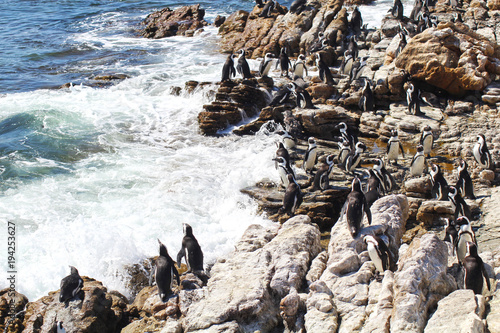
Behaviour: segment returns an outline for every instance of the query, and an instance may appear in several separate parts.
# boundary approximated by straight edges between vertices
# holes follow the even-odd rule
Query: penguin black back
[[[236,75],[236,71],[234,66],[234,62],[233,60],[234,56],[235,55],[231,54],[227,57],[226,61],[223,66],[221,81],[223,82],[229,80]]]
[[[289,183],[286,189],[284,197],[282,206],[278,212],[280,214],[287,213],[293,216],[296,210],[302,203],[303,197],[300,187],[292,175],[288,174]]]
[[[446,180],[443,175],[439,166],[435,164],[431,163],[431,167],[430,171],[432,187],[431,192],[431,196],[436,199],[445,201],[448,200],[448,185]]]
[[[60,289],[59,302],[66,302],[70,300],[76,296],[80,291],[84,284],[83,280],[80,276],[77,269],[73,266],[70,266],[71,271],[70,274],[62,279],[60,285]]]
[[[465,160],[461,159],[459,164],[458,171],[458,178],[456,186],[463,198],[475,199],[473,183],[469,173],[468,172],[468,165]]]
[[[158,239],[159,247],[159,255],[156,261],[155,275],[155,279],[157,286],[158,290],[158,294],[162,302],[166,302],[172,294],[172,277],[175,276],[177,281],[177,284],[180,285],[180,281],[179,274],[176,268],[172,259],[169,255],[166,246]]]
[[[182,259],[184,256],[186,261],[188,272],[196,272],[201,271],[202,273],[204,269],[203,264],[203,253],[199,244],[197,240],[193,234],[192,228],[189,224],[185,223],[183,225],[184,232],[184,236],[182,240],[182,246],[177,256],[177,263],[178,267],[180,267]]]
[[[487,289],[490,290],[490,284],[488,275],[484,266],[484,264],[477,252],[477,245],[468,241],[467,246],[467,254],[462,263],[465,271],[464,278],[464,285],[465,289],[469,289],[473,290],[475,294],[482,294],[482,291],[484,283],[484,279],[486,279]]]
[[[354,239],[361,228],[363,214],[366,213],[368,220],[369,224],[371,224],[371,213],[366,201],[366,199],[361,189],[361,186],[359,178],[355,177],[352,183],[352,187],[351,191],[348,195],[346,201],[342,210],[341,217],[345,214],[349,231]]]

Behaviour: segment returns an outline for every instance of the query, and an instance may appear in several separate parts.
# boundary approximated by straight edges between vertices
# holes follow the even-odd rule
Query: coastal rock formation
[[[308,216],[298,215],[285,222],[280,228],[276,225],[268,229],[258,225],[250,226],[236,247],[235,252],[228,258],[219,259],[211,271],[211,277],[199,300],[189,306],[183,320],[183,327],[186,332],[194,331],[232,322],[237,322],[237,326],[243,330],[252,328],[267,331],[278,325],[280,320],[279,309],[279,301],[289,293],[291,288],[299,289],[306,274],[310,262],[320,251],[318,227],[312,225]]]
[[[52,292],[45,296],[35,302],[28,303],[23,324],[24,328],[23,333],[53,332],[58,321],[62,321],[67,332],[84,333],[119,332],[126,323],[125,318],[125,310],[128,302],[126,298],[117,292],[108,292],[102,283],[93,279],[83,276],[84,286],[78,296],[66,304],[59,302],[59,292]]]
[[[195,30],[199,29],[209,24],[204,20],[205,10],[200,8],[199,3],[197,5],[185,6],[175,10],[172,10],[168,7],[148,15],[145,19],[143,23],[146,27],[140,32],[143,37],[156,39],[178,35],[187,36],[192,36]]]
[[[6,288],[0,291],[0,331],[8,333],[17,333],[22,331],[24,327],[22,324],[24,315],[22,312],[28,302],[27,297],[21,294],[16,291],[11,291],[10,288]],[[17,315],[12,318],[12,314]],[[7,325],[9,327],[6,329]]]
[[[439,24],[437,28],[430,28],[412,38],[395,60],[395,66],[404,69],[415,79],[421,80],[455,95],[462,95],[469,91],[480,91],[493,81],[496,75],[500,74],[500,46],[475,32],[464,24],[447,22]]]

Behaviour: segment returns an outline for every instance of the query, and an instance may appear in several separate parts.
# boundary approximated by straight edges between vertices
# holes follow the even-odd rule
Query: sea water
[[[16,225],[16,289],[32,300],[58,289],[61,278],[69,274],[69,264],[77,267],[80,273],[103,282],[106,287],[130,295],[125,286],[128,276],[124,267],[158,254],[158,238],[164,243],[174,259],[181,246],[183,222],[191,225],[209,263],[232,250],[245,229],[252,223],[266,224],[273,223],[257,213],[257,204],[239,190],[265,178],[280,181],[272,160],[276,149],[277,136],[263,132],[253,136],[234,136],[206,137],[199,134],[197,119],[203,105],[211,102],[210,92],[216,86],[209,86],[176,96],[171,93],[173,87],[183,87],[188,80],[217,82],[226,57],[217,51],[217,28],[208,27],[194,37],[174,37],[157,40],[144,39],[138,36],[141,21],[149,14],[167,6],[172,8],[199,3],[206,9],[206,19],[211,22],[218,15],[227,15],[239,9],[252,10],[253,2],[240,0],[200,1],[71,1],[4,1],[0,3],[0,46],[0,217],[3,239],[7,239],[7,222]],[[386,0],[369,9],[361,8],[366,22],[376,27],[392,2]],[[86,85],[95,75],[126,74],[128,78],[111,87],[97,88]],[[5,245],[1,257],[0,288],[6,287],[7,251]],[[251,67],[256,70],[259,63],[250,60]],[[70,82],[67,88],[53,89]]]

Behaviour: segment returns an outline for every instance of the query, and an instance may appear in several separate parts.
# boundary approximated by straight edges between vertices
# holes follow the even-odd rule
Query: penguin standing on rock
[[[492,164],[491,154],[490,153],[487,146],[485,136],[482,134],[478,134],[477,137],[477,143],[474,145],[473,150],[473,154],[476,161],[480,166],[481,168],[486,169],[491,169],[493,165]]]
[[[221,82],[228,81],[230,81],[232,77],[236,76],[236,71],[234,65],[234,56],[235,55],[231,54],[227,57],[225,64],[224,62],[222,73]]]
[[[339,149],[339,153],[337,158],[338,164],[338,165],[342,169],[345,164],[345,162],[347,158],[351,153],[351,147],[349,141],[342,137],[341,142],[338,143]]]
[[[381,188],[380,180],[379,179],[375,174],[374,170],[373,169],[369,169],[369,177],[366,185],[366,189],[365,196],[367,203],[369,209],[375,201],[380,198]]]
[[[459,229],[458,236],[456,244],[456,249],[457,257],[459,264],[462,264],[467,252],[467,242],[469,242],[477,244],[474,232],[468,218],[464,216],[462,216],[456,219],[456,224],[460,226]]]
[[[285,130],[285,131],[278,132],[282,135],[282,141],[285,148],[288,149],[294,148],[296,145],[296,138],[293,137],[289,132]]]
[[[297,58],[294,64],[292,69],[294,74],[294,78],[298,77],[303,78],[303,77],[308,75],[307,68],[305,62],[305,56],[302,54],[300,54]]]
[[[281,156],[279,156],[272,160],[274,160],[276,164],[276,167],[278,171],[280,178],[285,189],[287,188],[289,184],[289,180],[288,175],[290,174],[295,178],[292,169],[287,167],[287,164],[285,158]]]
[[[316,141],[314,137],[310,137],[308,140],[308,148],[305,154],[305,155],[303,163],[303,167],[306,173],[312,173],[313,168],[316,163],[317,153],[317,146]]]
[[[359,101],[359,107],[363,112],[367,112],[375,110],[374,109],[374,98],[369,81],[369,80],[365,79],[365,84],[362,91],[361,97]]]
[[[159,255],[156,261],[155,275],[155,279],[157,286],[158,290],[158,294],[162,302],[166,302],[170,297],[172,293],[172,282],[174,275],[179,286],[180,282],[179,274],[175,266],[173,259],[169,255],[166,247],[158,238],[159,248]]]
[[[275,2],[272,0],[270,0],[265,3],[262,11],[259,15],[259,17],[265,18],[269,18],[269,17],[271,13],[274,10],[275,6]]]
[[[398,134],[397,130],[392,130],[391,132],[391,136],[387,144],[387,157],[388,161],[394,160],[394,165],[397,165],[397,162],[399,155],[400,150],[404,159],[404,150],[402,144],[399,140],[398,138]]]
[[[334,85],[334,82],[333,77],[329,68],[323,60],[322,61],[321,53],[316,53],[316,62],[319,72],[319,77],[321,81],[329,85]]]
[[[335,125],[335,129],[340,131],[341,137],[341,139],[343,139],[347,141],[350,145],[352,150],[356,149],[355,148],[356,143],[358,142],[358,138],[351,132],[353,131],[349,131],[347,124],[344,122],[340,122],[336,127]]]
[[[69,266],[70,268],[70,274],[62,279],[60,285],[60,289],[59,302],[65,303],[70,300],[74,298],[80,291],[83,287],[84,281],[80,276],[77,269],[73,266]]]
[[[396,19],[401,20],[403,19],[403,5],[401,1],[402,0],[394,0],[394,2],[393,6],[390,11],[391,13]]]
[[[455,186],[459,191],[463,198],[476,199],[474,192],[473,184],[470,175],[467,170],[468,166],[465,160],[461,159],[458,168],[458,178],[457,182]]]
[[[293,216],[297,208],[301,205],[303,197],[300,187],[293,176],[290,174],[288,174],[288,179],[289,183],[286,189],[284,197],[282,206],[278,212],[280,214],[287,213]]]
[[[469,219],[471,219],[471,212],[469,207],[458,191],[454,186],[449,186],[448,197],[454,207],[454,212],[455,210],[454,216],[456,220],[459,216],[465,216]]]
[[[418,116],[422,116],[423,114],[420,109],[421,94],[420,89],[411,82],[409,82],[406,91],[407,100],[408,108],[409,113]]]
[[[367,216],[368,222],[371,226],[371,213],[366,201],[366,199],[361,189],[361,184],[359,178],[355,177],[352,183],[352,187],[351,191],[348,195],[345,203],[343,207],[340,215],[341,217],[346,216],[348,228],[350,233],[353,238],[356,238],[361,227],[363,216],[365,213]]]
[[[326,157],[325,162],[321,164],[316,172],[314,177],[312,191],[320,190],[323,191],[329,188],[329,175],[333,167],[334,163],[334,155],[329,155],[327,156]]]
[[[278,147],[276,151],[276,157],[282,157],[285,159],[286,163],[287,173],[291,173],[295,178],[295,174],[293,171],[291,167],[290,160],[290,156],[288,150],[285,148],[283,143],[281,142],[277,142],[277,147]],[[277,168],[276,164],[275,165]]]
[[[289,70],[292,66],[288,56],[286,47],[282,47],[276,65],[276,69],[279,65],[280,66],[281,72],[281,76],[285,76],[288,77],[289,75]]]
[[[466,255],[463,261],[463,266],[465,271],[464,278],[464,288],[473,290],[475,294],[482,294],[484,283],[484,278],[486,281],[488,291],[491,288],[489,278],[483,262],[479,256],[476,244],[471,242],[466,242],[467,250]]]
[[[261,77],[269,76],[268,75],[271,68],[272,62],[273,57],[274,59],[274,55],[271,53],[266,53],[266,54],[261,63],[259,67],[259,73]]]
[[[288,101],[292,93],[293,85],[289,83],[285,85],[281,87],[280,87],[274,96],[269,106],[276,106],[284,104]]]
[[[360,33],[361,29],[362,25],[363,27],[363,22],[361,14],[361,13],[356,5],[351,15],[350,26],[351,28],[354,32],[356,34]]]
[[[177,264],[180,268],[182,259],[184,257],[186,261],[187,268],[187,272],[204,272],[203,261],[203,253],[199,244],[193,233],[192,227],[188,223],[183,223],[184,236],[182,240],[182,247],[177,256]]]
[[[441,171],[441,169],[438,165],[431,163],[430,176],[432,177],[430,178],[432,186],[431,193],[432,198],[439,200],[444,200],[444,201],[448,200],[448,184]]]
[[[379,273],[384,273],[385,271],[390,269],[394,261],[386,243],[378,236],[374,235],[367,235],[362,239],[367,245],[367,249],[370,259],[374,263],[376,268]]]
[[[374,164],[373,167],[375,174],[379,179],[384,193],[388,193],[396,187],[396,182],[392,175],[390,173],[385,167],[384,163],[382,159],[377,159]]]
[[[344,169],[345,171],[353,173],[355,168],[358,166],[361,160],[361,154],[365,151],[366,147],[362,142],[357,142],[354,154],[348,156],[346,160],[345,159]]]
[[[413,157],[410,166],[410,174],[417,177],[422,175],[424,170],[426,160],[425,157],[424,152],[423,154],[424,149],[422,145],[418,145],[417,147],[417,151]]]
[[[448,219],[446,219],[445,236],[443,240],[448,242],[451,243],[453,250],[453,255],[455,252],[455,248],[457,243],[458,237],[458,231],[456,228],[455,222]]]
[[[248,63],[246,59],[246,54],[245,50],[241,49],[239,52],[240,54],[238,58],[237,63],[236,69],[243,79],[248,79],[253,78],[253,75],[251,74],[250,69]]]
[[[434,139],[431,127],[427,125],[422,129],[422,133],[420,139],[420,143],[423,147],[423,154],[427,155],[427,158],[430,158],[430,154],[433,147]]]

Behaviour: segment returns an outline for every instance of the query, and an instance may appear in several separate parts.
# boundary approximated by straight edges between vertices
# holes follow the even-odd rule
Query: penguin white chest
[[[368,243],[367,246],[368,253],[371,260],[375,265],[376,269],[381,273],[385,272],[384,271],[381,258],[379,256],[377,251],[375,247],[372,243]]]
[[[411,175],[415,176],[419,176],[422,175],[425,164],[425,157],[422,155],[418,155],[412,164],[410,168],[410,171]]]
[[[389,160],[396,160],[398,159],[399,151],[399,142],[395,141],[389,141],[388,144],[389,144],[389,148],[387,156]]]

